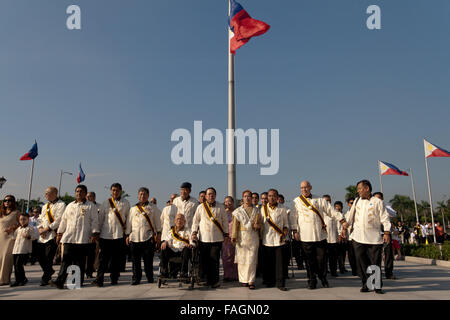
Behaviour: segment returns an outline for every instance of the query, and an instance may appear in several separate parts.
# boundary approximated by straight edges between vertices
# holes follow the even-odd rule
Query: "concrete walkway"
[[[166,287],[158,288],[156,283],[152,284],[144,283],[138,286],[131,286],[131,264],[127,263],[127,270],[121,277],[118,286],[110,286],[109,278],[105,278],[105,285],[102,289],[90,285],[91,280],[87,281],[85,286],[78,290],[61,290],[51,287],[39,287],[41,272],[39,265],[26,266],[26,272],[29,282],[26,286],[13,288],[6,286],[0,287],[0,300],[25,299],[51,300],[55,299],[72,300],[87,299],[131,299],[135,300],[148,299],[203,300],[248,300],[257,299],[308,300],[324,299],[329,300],[392,300],[401,299],[405,300],[416,299],[422,300],[439,299],[450,299],[450,269],[433,266],[396,261],[394,270],[397,280],[383,280],[385,295],[379,295],[372,292],[366,293],[360,293],[360,280],[349,273],[336,278],[329,277],[330,288],[321,288],[320,281],[316,290],[306,290],[306,271],[295,270],[295,278],[287,280],[287,286],[290,290],[286,292],[282,292],[275,288],[266,288],[261,285],[262,279],[257,279],[257,290],[239,287],[238,282],[228,283],[222,283],[221,287],[217,289],[198,287],[193,290],[188,290],[186,285],[179,289],[177,283],[172,283]],[[158,270],[158,259],[155,258],[155,270]],[[60,266],[55,266],[57,271]]]

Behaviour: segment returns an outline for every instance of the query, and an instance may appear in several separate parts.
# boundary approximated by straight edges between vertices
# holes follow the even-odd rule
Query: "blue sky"
[[[37,138],[39,147],[32,197],[42,197],[46,186],[58,185],[60,169],[73,171],[74,177],[64,176],[62,192],[73,193],[80,160],[87,176],[85,183],[103,202],[107,191],[104,187],[118,180],[135,202],[139,186],[147,186],[161,206],[184,180],[192,181],[194,194],[210,185],[217,187],[219,200],[227,191],[227,166],[173,165],[170,158],[172,131],[178,128],[193,130],[193,120],[202,120],[204,128],[227,129],[227,0],[165,1],[143,0],[116,1],[3,0],[0,4],[0,105],[2,124],[0,128],[0,174],[9,180],[0,192],[26,198],[31,161],[18,161]],[[379,189],[377,159],[393,163],[402,169],[413,168],[418,199],[428,200],[422,137],[446,149],[450,148],[449,103],[450,47],[448,39],[450,2],[442,0],[428,2],[415,0],[381,1],[327,0],[287,1],[251,0],[240,0],[241,5],[254,17],[272,25],[268,33],[252,40],[238,51],[236,57],[236,126],[243,129],[254,128],[280,129],[280,170],[276,176],[260,176],[257,165],[237,166],[237,193],[247,188],[259,192],[275,186],[290,200],[298,194],[300,180],[310,179],[315,193],[332,195],[334,200],[343,200],[345,187],[363,178],[371,179],[375,190]],[[434,201],[450,195],[450,158],[429,159]],[[397,193],[412,196],[409,177],[388,176],[382,181],[387,199]],[[82,12],[82,31],[69,31],[66,27],[66,8],[71,4],[80,5]],[[366,8],[372,4],[380,5],[382,12],[382,29],[374,31],[366,29]]]

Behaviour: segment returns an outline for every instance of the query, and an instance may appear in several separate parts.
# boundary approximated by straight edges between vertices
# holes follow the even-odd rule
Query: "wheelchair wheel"
[[[162,280],[160,279],[158,279],[158,288],[161,288],[162,282]]]

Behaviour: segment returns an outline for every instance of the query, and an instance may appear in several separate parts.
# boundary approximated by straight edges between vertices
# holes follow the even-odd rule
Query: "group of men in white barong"
[[[300,186],[300,195],[293,200],[294,206],[291,210],[278,201],[279,195],[276,189],[269,189],[262,204],[256,204],[249,189],[242,192],[241,205],[232,212],[232,229],[230,234],[228,217],[224,205],[216,200],[216,190],[212,187],[206,189],[198,200],[191,196],[192,184],[186,181],[180,186],[180,196],[173,195],[170,203],[161,212],[157,206],[149,201],[149,190],[141,187],[138,192],[138,203],[132,207],[122,196],[122,186],[115,182],[111,187],[111,197],[101,205],[97,204],[84,185],[77,186],[75,192],[76,200],[66,206],[57,197],[57,190],[51,186],[46,193],[48,203],[43,207],[39,220],[40,246],[39,261],[44,272],[40,285],[52,284],[62,290],[66,280],[68,267],[73,264],[80,266],[83,285],[87,257],[98,251],[97,274],[93,284],[100,287],[104,286],[104,274],[110,272],[111,285],[117,285],[127,247],[132,259],[132,285],[140,284],[142,276],[141,262],[144,261],[144,271],[149,283],[153,282],[153,259],[156,251],[160,251],[160,276],[169,277],[169,258],[176,256],[181,257],[183,262],[180,274],[187,277],[189,262],[194,248],[199,251],[200,284],[214,288],[219,287],[220,254],[224,240],[228,238],[235,247],[235,261],[237,265],[239,282],[250,289],[255,289],[257,265],[262,271],[263,285],[286,291],[286,259],[288,240],[300,241],[306,264],[308,289],[315,289],[319,278],[322,286],[328,288],[327,273],[327,225],[333,224],[339,232],[339,238],[351,241],[356,263],[356,270],[362,282],[361,293],[370,291],[366,284],[368,278],[367,269],[371,264],[381,267],[383,242],[389,242],[391,227],[388,214],[382,200],[373,196],[370,181],[362,180],[357,183],[358,196],[345,216],[322,197],[311,195],[312,186],[309,181],[301,181]],[[52,281],[51,277],[54,272],[51,262],[58,244],[62,244],[62,262],[57,280]],[[86,267],[92,270],[93,258]],[[380,287],[374,292],[383,293]]]

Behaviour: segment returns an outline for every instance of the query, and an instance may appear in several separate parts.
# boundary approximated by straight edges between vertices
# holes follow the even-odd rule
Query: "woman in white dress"
[[[242,285],[251,289],[255,289],[256,268],[257,264],[259,241],[259,230],[261,226],[259,211],[257,208],[252,205],[252,192],[249,190],[245,190],[242,195],[242,199],[243,205],[233,211],[233,218],[232,243],[236,245],[236,250],[235,261],[238,265],[238,271],[239,281]]]

